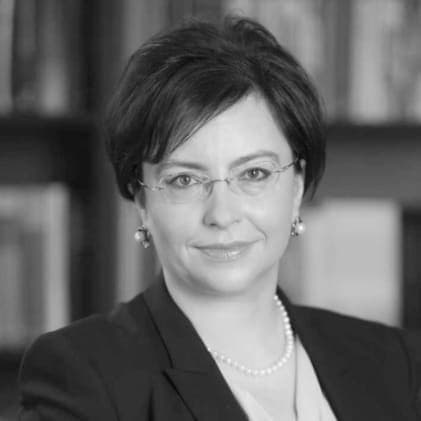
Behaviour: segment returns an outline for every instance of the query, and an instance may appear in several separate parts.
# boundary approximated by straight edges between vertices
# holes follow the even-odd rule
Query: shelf
[[[14,133],[18,132],[23,133],[31,131],[29,130],[54,132],[55,131],[83,131],[90,130],[94,122],[93,116],[85,115],[53,116],[40,115],[33,113],[24,114],[22,113],[12,113],[10,114],[4,114],[0,115],[0,136],[2,136],[8,132]]]
[[[102,232],[102,218],[98,216],[104,202],[100,183],[103,177],[98,162],[102,157],[103,149],[99,138],[97,121],[90,115],[78,115],[62,117],[50,117],[33,114],[11,114],[0,116],[0,185],[23,186],[56,183],[64,184],[70,194],[70,226],[72,227],[70,235],[70,281],[72,308],[72,319],[86,315],[96,310],[94,302],[94,290],[96,266],[102,265],[101,250],[98,243],[98,232]],[[0,353],[0,361],[4,358]]]
[[[93,150],[97,148],[95,144],[97,137],[97,126],[95,120],[89,116],[51,117],[43,117],[32,114],[23,115],[0,116],[0,184],[16,184],[39,183],[59,181],[67,183],[71,187],[83,190],[89,187],[92,177],[92,162]]]
[[[402,138],[409,140],[417,140],[421,141],[421,123],[407,123],[403,122],[383,123],[376,124],[374,123],[354,123],[343,121],[335,121],[328,124],[327,129],[327,138],[337,141],[352,139],[372,139],[372,141],[380,142],[395,141]]]
[[[333,197],[387,199],[392,199],[401,205],[418,207],[421,203],[421,180],[419,176],[420,172],[421,152],[421,124],[408,124],[401,122],[397,122],[381,124],[354,124],[346,122],[331,122],[327,128],[327,154],[326,171],[317,194],[318,199]]]

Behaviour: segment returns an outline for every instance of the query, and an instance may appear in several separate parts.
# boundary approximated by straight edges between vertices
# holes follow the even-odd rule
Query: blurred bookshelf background
[[[303,215],[308,228],[304,237],[292,241],[280,268],[280,282],[295,301],[325,307],[394,325],[421,329],[421,148],[421,0],[0,0],[0,420],[16,419],[17,396],[16,375],[23,350],[37,335],[89,314],[109,310],[116,302],[130,298],[148,285],[159,268],[152,250],[139,250],[132,238],[139,221],[131,204],[119,200],[102,146],[101,121],[104,106],[128,56],[149,36],[190,16],[219,20],[227,12],[253,17],[268,27],[284,45],[296,55],[310,73],[323,96],[329,120],[326,175],[314,200],[305,204]]]

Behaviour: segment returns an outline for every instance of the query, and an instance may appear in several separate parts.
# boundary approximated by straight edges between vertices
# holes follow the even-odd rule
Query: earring
[[[294,221],[292,224],[291,231],[290,235],[292,236],[290,237],[296,237],[304,233],[306,229],[306,227],[304,223],[300,217],[298,216]]]
[[[143,225],[141,227],[137,228],[134,234],[134,238],[137,243],[141,243],[142,245],[145,249],[149,247],[150,245],[150,240],[151,236],[150,233],[147,228]]]

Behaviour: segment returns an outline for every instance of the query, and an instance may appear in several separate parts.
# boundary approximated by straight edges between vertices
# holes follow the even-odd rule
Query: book
[[[6,113],[12,111],[12,92],[11,88],[12,84],[12,68],[13,46],[13,25],[15,4],[15,0],[0,0],[0,113]]]
[[[17,344],[26,336],[25,327],[25,310],[22,305],[22,300],[20,295],[25,291],[24,285],[22,283],[22,268],[21,264],[23,259],[20,241],[21,232],[19,222],[13,214],[0,216],[0,322],[0,344]]]
[[[83,14],[82,2],[78,0],[16,0],[13,34],[13,66],[12,85],[14,110],[18,111],[42,113],[46,115],[63,115],[80,112],[84,108],[85,83],[83,75],[84,71]]]
[[[39,334],[61,327],[70,322],[69,263],[70,254],[69,247],[69,214],[70,198],[67,189],[60,184],[53,184],[34,186],[0,186],[0,318],[0,346],[14,348],[23,346]]]
[[[421,42],[421,2],[408,0],[356,0],[352,2],[350,19],[351,23],[350,32],[351,42],[349,116],[356,121],[380,122],[393,120],[406,121],[420,121],[421,117]]]
[[[15,10],[13,34],[13,71],[11,83],[13,100],[13,109],[19,112],[34,111],[37,107],[37,79],[38,71],[37,62],[39,42],[38,37],[37,8],[37,0],[15,0]]]
[[[83,69],[83,53],[84,41],[82,37],[82,2],[78,0],[44,0],[37,3],[38,46],[37,51],[37,76],[36,95],[37,105],[46,115],[64,115],[81,111],[84,105],[82,89],[83,85],[82,75]]]
[[[318,205],[306,207],[301,213],[308,229],[303,235],[290,241],[291,250],[287,252],[282,260],[292,260],[289,265],[281,261],[280,276],[280,283],[293,300],[299,303],[328,309],[346,314],[397,326],[402,324],[402,314],[403,310],[401,246],[402,242],[401,209],[395,202],[387,200],[361,199],[327,199]]]

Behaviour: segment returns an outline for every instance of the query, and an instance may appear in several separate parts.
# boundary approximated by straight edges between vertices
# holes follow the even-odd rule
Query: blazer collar
[[[375,358],[366,351],[350,346],[349,338],[341,330],[341,325],[330,331],[319,321],[319,317],[313,318],[314,311],[293,305],[281,290],[277,291],[289,314],[294,331],[299,337],[311,360],[322,389],[338,420],[343,421],[359,420],[360,421],[410,419],[406,414],[397,413],[395,407],[388,407],[389,398],[381,381],[382,373],[378,370]],[[171,298],[162,277],[143,296],[147,306],[171,360],[172,366],[164,371],[179,392],[198,420],[228,419],[234,421],[245,421],[247,417],[238,403],[218,368],[192,324]]]
[[[208,353],[204,344],[189,320],[171,298],[162,278],[144,293],[144,299],[163,342],[168,352],[172,367],[165,369],[165,373],[178,391],[197,419],[201,421],[228,420],[233,421],[246,421],[247,417],[219,370],[212,356]]]

